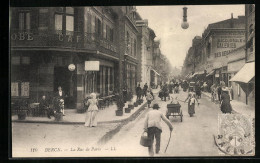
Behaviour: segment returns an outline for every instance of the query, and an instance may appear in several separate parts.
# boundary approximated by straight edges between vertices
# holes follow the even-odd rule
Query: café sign
[[[13,40],[17,40],[24,41],[22,40],[32,41],[33,39],[33,34],[28,32],[18,32],[20,33],[15,33],[11,34],[11,39]]]

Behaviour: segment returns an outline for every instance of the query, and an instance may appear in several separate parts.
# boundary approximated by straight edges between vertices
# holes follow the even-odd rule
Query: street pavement
[[[44,156],[53,157],[91,157],[104,156],[111,157],[116,156],[121,157],[125,156],[132,157],[148,157],[148,148],[140,145],[140,138],[143,132],[144,119],[150,109],[146,108],[137,118],[123,125],[120,123],[103,123],[93,128],[84,127],[83,125],[70,125],[53,124],[31,123],[12,123],[13,128],[12,132],[13,152],[14,156],[21,157],[21,156],[40,157]],[[180,91],[177,95],[180,100],[181,107],[183,114],[183,122],[180,121],[180,117],[169,117],[174,127],[169,145],[165,154],[164,151],[168,142],[170,134],[168,126],[162,121],[162,125],[163,131],[161,137],[161,149],[159,154],[154,157],[175,157],[210,156],[220,156],[218,149],[214,142],[213,135],[218,134],[218,114],[221,114],[219,105],[211,102],[209,97],[203,94],[201,99],[199,99],[200,105],[195,107],[195,115],[191,118],[188,113],[188,104],[183,102],[187,96],[187,92]],[[161,106],[160,110],[165,114],[167,109],[166,106],[170,101],[162,101],[158,97],[158,93],[154,93],[156,98],[153,103],[157,102]],[[98,141],[111,133],[107,143],[100,145]],[[54,152],[45,152],[50,148],[60,148],[62,151]],[[84,152],[82,151],[72,151],[78,149],[91,149]],[[37,148],[38,152],[32,152],[32,148]],[[110,132],[119,129],[119,131],[114,133]]]
[[[212,103],[206,96],[202,95],[202,99],[199,99],[200,105],[195,107],[195,113],[194,117],[189,117],[187,103],[180,102],[183,115],[183,122],[180,122],[180,117],[170,117],[170,121],[171,121],[174,127],[171,139],[166,154],[164,151],[168,142],[170,132],[168,127],[163,121],[162,124],[163,131],[161,137],[161,149],[159,154],[154,157],[162,157],[197,156],[219,156],[218,150],[214,143],[213,135],[218,133],[218,116],[221,112],[218,106]],[[135,156],[140,157],[144,156],[148,156],[148,151],[147,147],[144,147],[139,144],[141,136],[143,132],[143,126],[145,117],[148,110],[141,115],[140,115],[136,121],[132,122],[127,125],[110,141],[105,146],[112,146],[116,148],[116,152],[110,151],[104,155],[111,156],[128,156],[130,157]],[[163,102],[157,97],[155,102],[158,102],[160,106],[160,110],[164,113],[167,111],[166,106],[170,101]],[[187,93],[181,91],[179,95],[178,94],[180,100],[184,101],[187,96]]]
[[[66,125],[56,124],[34,123],[12,123],[12,151],[13,157],[90,157],[101,153],[93,151],[93,153],[87,152],[71,151],[71,149],[88,148],[92,149],[92,147],[96,148],[95,143],[104,135],[111,130],[115,128],[120,124],[116,123],[112,123],[99,125],[96,127],[88,128],[90,127],[84,127],[84,125]],[[37,149],[37,151],[33,151],[33,149]],[[54,151],[48,151],[51,150],[56,150]],[[63,151],[59,151],[59,149]]]

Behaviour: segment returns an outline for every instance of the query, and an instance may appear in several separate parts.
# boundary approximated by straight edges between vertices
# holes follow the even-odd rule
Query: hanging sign
[[[99,61],[85,61],[85,71],[99,71],[99,67],[100,63]]]

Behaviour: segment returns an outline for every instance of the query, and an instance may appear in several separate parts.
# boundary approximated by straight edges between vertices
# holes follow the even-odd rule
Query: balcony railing
[[[49,47],[58,48],[62,48],[69,49],[67,48],[76,49],[82,49],[99,50],[99,48],[109,50],[113,52],[117,52],[117,49],[114,42],[113,42],[106,40],[100,36],[95,33],[85,33],[73,31],[63,31],[33,30],[23,30],[25,31],[17,30],[11,30],[11,47],[39,47],[43,48],[46,47],[51,48]]]

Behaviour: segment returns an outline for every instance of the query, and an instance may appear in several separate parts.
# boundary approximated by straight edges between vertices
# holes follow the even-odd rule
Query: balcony
[[[83,50],[97,50],[106,53],[117,53],[117,48],[115,44],[113,42],[106,40],[94,33],[71,32],[69,31],[62,33],[62,31],[32,30],[20,31],[22,30],[11,30],[11,45],[10,43],[11,48],[53,48],[60,49]]]

